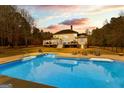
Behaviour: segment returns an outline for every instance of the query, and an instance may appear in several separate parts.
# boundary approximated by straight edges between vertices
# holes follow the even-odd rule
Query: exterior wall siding
[[[54,35],[53,38],[57,38],[63,40],[65,42],[69,42],[75,40],[75,39],[77,36],[77,34],[57,34],[59,35]]]

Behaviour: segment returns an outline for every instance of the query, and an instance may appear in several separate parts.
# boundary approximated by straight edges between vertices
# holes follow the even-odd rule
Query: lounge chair
[[[119,56],[124,56],[124,53],[118,53]]]

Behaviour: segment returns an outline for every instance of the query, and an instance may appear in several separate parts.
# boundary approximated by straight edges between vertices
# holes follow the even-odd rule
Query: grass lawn
[[[1,47],[0,48],[0,57],[6,57],[16,55],[29,53],[38,52],[39,48],[40,49],[44,52],[55,52],[68,53],[72,53],[76,51],[84,52],[83,51],[91,52],[97,50],[94,48],[89,48],[85,49],[77,48],[53,48],[39,47],[34,47],[20,48],[7,48],[3,47],[5,48]],[[99,49],[101,50],[99,51],[103,54],[115,54],[113,52],[106,50]]]

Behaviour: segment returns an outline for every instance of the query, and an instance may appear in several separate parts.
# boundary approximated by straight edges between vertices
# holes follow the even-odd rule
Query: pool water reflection
[[[5,75],[12,77],[21,79],[49,85],[57,87],[66,88],[84,88],[82,87],[90,88],[94,88],[99,87],[103,88],[114,87],[124,87],[124,72],[123,74],[124,68],[124,63],[115,61],[116,62],[99,62],[91,61],[87,59],[66,58],[59,58],[52,54],[47,54],[49,55],[39,56],[33,59],[24,61],[21,60],[13,62],[8,64],[0,65],[0,74]]]

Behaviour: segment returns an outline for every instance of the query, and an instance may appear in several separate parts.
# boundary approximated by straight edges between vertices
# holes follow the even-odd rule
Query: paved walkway
[[[12,61],[17,60],[26,56],[34,55],[38,55],[42,53],[27,53],[29,54],[24,54],[13,56],[6,57],[0,58],[0,64],[7,63]]]

